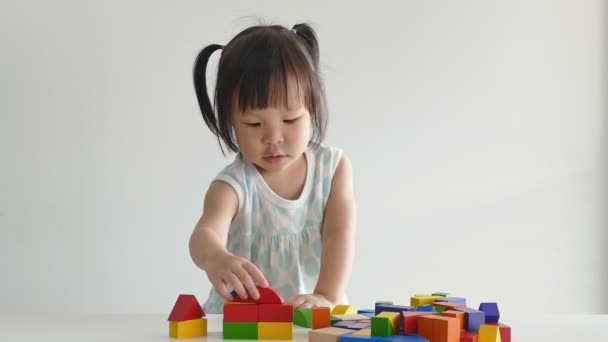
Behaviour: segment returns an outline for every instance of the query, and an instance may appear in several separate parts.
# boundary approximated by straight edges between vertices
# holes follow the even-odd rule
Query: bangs
[[[254,48],[243,56],[241,61],[243,66],[241,77],[235,86],[233,102],[234,108],[240,112],[255,109],[264,109],[268,107],[284,108],[291,108],[300,104],[305,106],[313,116],[317,111],[317,102],[313,89],[313,79],[314,71],[310,62],[299,46],[295,44],[290,48],[290,41],[285,39],[280,42],[263,42],[267,44],[252,44]]]

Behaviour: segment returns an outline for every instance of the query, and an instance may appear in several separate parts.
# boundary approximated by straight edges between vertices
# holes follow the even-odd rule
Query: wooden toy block
[[[331,312],[332,315],[342,315],[357,314],[358,308],[352,305],[343,305],[339,304],[334,307]]]
[[[435,292],[437,293],[432,293],[432,296],[444,297],[444,298],[449,296],[451,294],[444,292]]]
[[[371,321],[367,322],[357,322],[350,326],[350,329],[354,329],[358,330],[365,329],[371,329]]]
[[[332,325],[334,327],[343,328],[353,330],[359,330],[359,329],[352,327],[354,325],[358,323],[355,321],[340,321]]]
[[[459,303],[445,302],[437,301],[432,304],[434,306],[439,306],[444,307],[445,310],[453,310],[460,307],[466,307],[466,305]]]
[[[384,317],[388,318],[391,324],[394,334],[398,333],[400,329],[400,320],[401,314],[396,312],[382,312],[375,316],[376,317]]]
[[[259,322],[259,305],[251,303],[225,303],[224,306],[223,322]]]
[[[501,338],[501,342],[511,342],[511,327],[505,324],[499,322],[497,323],[488,323],[491,325],[498,325],[500,332]]]
[[[431,317],[431,315],[426,315],[418,317],[418,335],[419,335],[427,339],[432,340],[434,336],[433,333],[433,328],[434,322]]]
[[[206,316],[195,296],[190,294],[180,294],[168,318],[169,321],[177,322],[191,320],[200,318]]]
[[[405,311],[401,313],[402,326],[402,330],[404,334],[413,334],[418,333],[418,319],[422,316],[435,314],[428,312],[413,312]]]
[[[460,342],[478,342],[478,334],[474,332],[462,331],[460,337]]]
[[[170,337],[175,338],[185,338],[200,337],[207,336],[207,318],[198,318],[190,320],[182,321],[169,321],[169,333]]]
[[[330,327],[331,325],[330,315],[330,311],[329,307],[312,307],[312,330],[317,329]]]
[[[448,302],[462,304],[465,306],[466,306],[466,298],[456,297],[447,297],[445,298],[438,299],[434,302]]]
[[[424,312],[437,312],[434,306],[430,304],[425,304],[427,305],[422,305],[418,306],[417,310],[415,311]]]
[[[243,299],[238,296],[235,291],[232,291],[233,301],[234,302],[256,303],[259,304],[283,304],[283,299],[280,293],[275,289],[271,287],[266,287],[256,286],[257,289],[261,297],[257,300],[254,300],[250,297]]]
[[[289,304],[259,304],[259,322],[293,322],[294,318],[294,310],[293,305]]]
[[[330,319],[330,325],[332,326],[337,323],[341,321],[341,319],[340,319],[335,316],[331,316]]]
[[[480,303],[478,311],[482,311],[485,313],[486,323],[497,323],[499,320],[500,314],[497,303],[493,302],[488,302],[484,303]]]
[[[334,315],[332,316],[342,321],[352,321],[369,320],[370,318],[371,317],[359,314],[351,314],[347,315]]]
[[[432,304],[435,300],[443,298],[443,297],[438,296],[418,295],[414,295],[416,296],[410,298],[410,306],[414,307],[414,309],[415,309],[419,308],[417,307],[423,305]]]
[[[258,322],[223,322],[223,339],[258,339]]]
[[[361,335],[357,335],[353,334],[349,334],[343,335],[339,337],[339,342],[378,342],[380,341],[376,338],[378,337]],[[388,342],[390,341],[385,341]]]
[[[429,342],[429,340],[425,338],[418,335],[396,335],[386,338],[381,339],[383,340],[375,340],[378,342]]]
[[[376,316],[371,318],[371,332],[372,336],[383,336],[385,337],[394,335],[393,327],[389,318],[387,317],[380,317]]]
[[[370,328],[362,329],[353,333],[353,335],[370,336],[371,336],[371,326]]]
[[[311,328],[312,326],[312,311],[309,307],[304,309],[298,309],[294,310],[294,324],[303,327],[307,328]]]
[[[382,301],[377,301],[375,302],[375,306],[380,305],[390,305],[394,304],[393,301],[384,301],[380,300]]]
[[[377,304],[375,307],[375,315],[379,314],[381,312],[397,312],[401,313],[403,311],[415,311],[414,307],[410,306],[399,305],[385,304]]]
[[[460,332],[458,319],[450,317],[444,317],[437,315],[427,315],[419,318],[419,335],[434,342],[459,342]]]
[[[361,310],[357,310],[359,311],[356,313],[370,317],[372,317],[376,315],[375,310],[369,309],[365,309]]]
[[[490,325],[482,324],[479,329],[478,340],[478,342],[501,342],[501,337],[499,329],[500,328],[496,325]]]
[[[443,312],[441,315],[444,316],[456,318],[460,321],[459,325],[460,329],[463,330],[465,329],[465,313],[463,312],[452,310],[448,310]]]
[[[430,305],[433,307],[433,311],[434,311],[441,315],[445,310],[446,312],[446,308],[442,306]]]
[[[339,342],[340,336],[350,334],[353,332],[352,330],[340,328],[330,327],[323,328],[314,330],[310,330],[308,334],[308,342]]]
[[[290,322],[260,322],[258,326],[258,340],[291,340],[293,337],[293,324]]]
[[[457,308],[454,310],[466,313],[465,314],[465,330],[473,332],[478,332],[480,325],[485,324],[485,312],[469,308]]]

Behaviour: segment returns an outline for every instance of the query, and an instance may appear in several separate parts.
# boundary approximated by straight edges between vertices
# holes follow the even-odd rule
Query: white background
[[[498,301],[504,316],[533,312],[607,313],[608,172],[607,57],[607,4],[600,0],[568,1],[533,0],[503,1],[376,1],[359,6],[351,2],[307,1],[6,1],[0,12],[0,311],[168,313],[179,293],[194,293],[203,302],[210,287],[205,275],[190,262],[187,240],[201,212],[203,196],[210,181],[232,157],[224,158],[199,113],[192,84],[192,64],[197,53],[208,43],[224,44],[240,30],[259,21],[289,25],[309,21],[318,32],[331,115],[326,143],[342,147],[353,161],[359,218],[356,258],[348,292],[353,304],[370,308],[377,299],[407,304],[411,294],[443,290],[468,298],[472,306],[481,301]]]

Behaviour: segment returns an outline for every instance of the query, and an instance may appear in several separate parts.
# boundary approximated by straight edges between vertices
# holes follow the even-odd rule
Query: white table
[[[67,341],[128,341],[132,342],[177,341],[191,341],[208,342],[223,341],[221,330],[222,315],[208,315],[208,336],[184,340],[171,339],[168,335],[168,328],[167,315],[74,315],[7,313],[0,313],[0,341],[54,342]],[[536,315],[506,322],[512,327],[513,342],[608,342],[608,315]],[[294,326],[294,341],[307,341],[307,329]]]

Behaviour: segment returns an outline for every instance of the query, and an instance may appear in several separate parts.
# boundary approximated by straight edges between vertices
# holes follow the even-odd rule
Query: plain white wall
[[[469,299],[472,305],[484,300],[499,301],[504,317],[529,312],[600,313],[608,308],[607,213],[608,130],[606,60],[606,3],[602,1],[485,1],[378,1],[365,5],[319,1],[240,1],[10,1],[2,5],[0,57],[0,229],[0,311],[168,313],[178,293],[193,293],[204,301],[210,287],[205,275],[191,263],[187,246],[189,235],[200,214],[204,191],[213,177],[232,157],[225,158],[199,115],[190,75],[195,55],[208,43],[224,43],[258,18],[287,26],[310,21],[318,31],[331,114],[327,143],[343,147],[353,160],[359,216],[357,252],[349,294],[354,305],[369,307],[379,298],[407,304],[411,294],[446,290]]]

